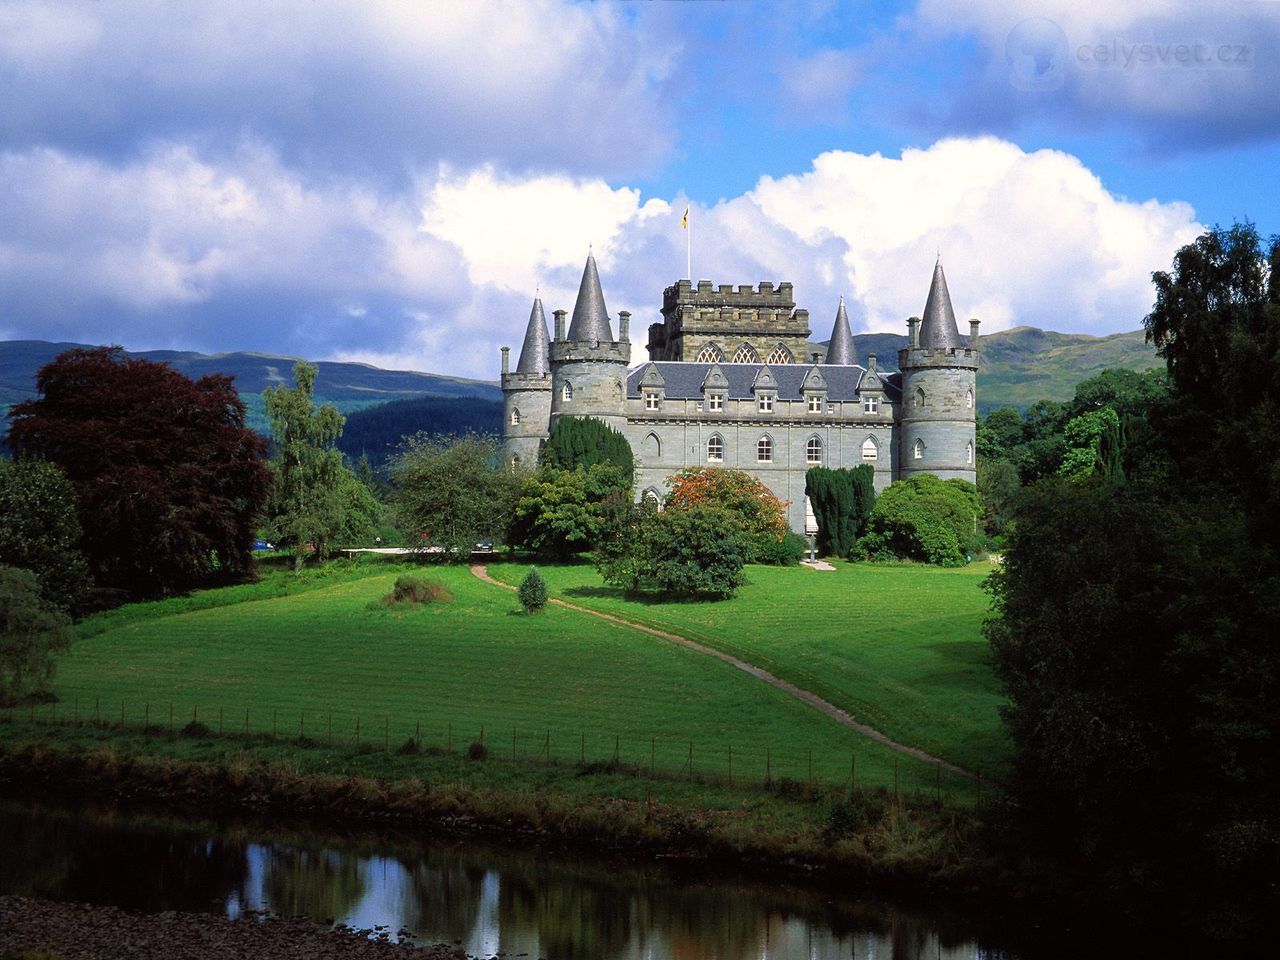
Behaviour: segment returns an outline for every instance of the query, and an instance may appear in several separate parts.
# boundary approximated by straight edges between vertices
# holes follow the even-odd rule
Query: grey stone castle
[[[732,286],[682,280],[664,291],[661,321],[648,328],[648,362],[631,369],[630,313],[619,310],[617,340],[606,306],[594,257],[588,256],[568,330],[565,310],[554,311],[554,338],[549,337],[541,300],[535,298],[516,368],[509,369],[509,348],[503,347],[501,385],[504,396],[504,454],[513,468],[536,465],[552,424],[561,416],[595,417],[625,434],[637,459],[636,497],[662,498],[670,476],[686,466],[737,467],[757,477],[787,504],[792,530],[806,531],[805,473],[812,466],[847,467],[871,463],[877,490],[918,472],[975,481],[976,372],[979,363],[978,320],[971,320],[968,341],[960,336],[941,264],[936,263],[922,318],[907,319],[908,345],[899,352],[899,373],[879,373],[874,353],[859,364],[844,302],[839,303],[826,356],[811,351],[808,311],[795,308],[791,283]]]

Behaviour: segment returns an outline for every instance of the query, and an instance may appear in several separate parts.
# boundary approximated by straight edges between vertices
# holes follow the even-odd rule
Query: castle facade
[[[806,532],[805,472],[812,467],[874,466],[876,490],[918,472],[975,481],[976,375],[979,361],[978,320],[971,320],[968,341],[960,336],[940,261],[935,266],[922,318],[907,319],[908,343],[898,356],[899,373],[880,373],[874,353],[859,363],[843,299],[839,304],[826,354],[811,347],[808,311],[795,308],[791,283],[732,286],[682,280],[664,291],[661,322],[648,327],[648,361],[631,369],[630,313],[619,310],[615,340],[594,257],[588,256],[571,319],[563,309],[554,311],[554,336],[549,336],[541,299],[534,301],[516,368],[510,369],[508,347],[503,347],[501,385],[504,396],[504,455],[513,468],[536,465],[552,424],[561,416],[596,417],[624,434],[637,458],[635,497],[662,499],[671,475],[690,466],[739,468],[760,479],[787,507],[792,530]]]

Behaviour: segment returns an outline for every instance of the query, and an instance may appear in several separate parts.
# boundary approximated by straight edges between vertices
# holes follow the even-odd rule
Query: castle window
[[[653,391],[646,391],[644,397],[646,410],[658,410],[660,402],[660,397],[658,393]]]
[[[924,446],[921,440],[917,439],[914,443],[913,448],[913,459],[918,460],[922,459],[923,456]]]
[[[573,389],[571,383],[567,381],[565,381],[562,387],[562,401],[568,402],[572,400],[573,396]]]
[[[511,468],[512,472],[516,472],[519,468],[522,462],[520,456],[517,454],[512,456],[511,461]]]
[[[510,423],[513,427],[519,425],[521,420],[521,416],[518,408],[513,408],[510,415]]]
[[[651,432],[645,436],[644,445],[644,452],[646,457],[651,460],[658,460],[661,456],[661,441],[655,433]]]
[[[807,409],[809,413],[822,413],[824,404],[822,396],[810,394],[807,399],[808,404]]]
[[[965,398],[965,404],[967,409],[972,409],[974,405],[974,395],[972,390],[967,390]]]
[[[878,447],[873,437],[868,436],[863,442],[861,446],[861,454],[863,461],[876,461],[878,458]]]
[[[774,398],[773,394],[760,394],[758,397],[758,411],[762,413],[769,413],[773,411],[774,407]]]
[[[724,362],[725,358],[723,352],[718,345],[712,343],[705,346],[700,350],[696,358],[696,362],[705,363],[717,363]]]
[[[642,497],[642,502],[647,506],[652,508],[661,509],[661,499],[657,491],[652,488],[648,488],[644,493]]]
[[[708,394],[707,400],[708,410],[715,412],[722,411],[723,407],[724,395],[717,393]]]
[[[874,396],[868,396],[863,398],[863,405],[864,413],[870,414],[874,414],[878,413],[879,398]]]
[[[766,363],[773,365],[782,365],[794,363],[794,359],[790,351],[781,344],[777,344],[769,354]]]
[[[732,363],[759,363],[759,357],[756,351],[748,344],[744,343],[736,350]]]
[[[974,447],[972,443],[968,443],[966,446],[966,464],[972,464],[974,456]]]
[[[719,434],[714,434],[707,440],[707,460],[710,462],[723,462],[724,456],[724,443],[722,438]]]
[[[820,437],[814,436],[807,441],[806,448],[806,463],[811,464],[822,464],[822,443]]]
[[[770,437],[766,436],[762,436],[757,443],[757,461],[761,463],[772,463],[772,441]]]
[[[925,396],[924,392],[921,388],[917,388],[914,397],[914,405],[917,407],[925,407]]]

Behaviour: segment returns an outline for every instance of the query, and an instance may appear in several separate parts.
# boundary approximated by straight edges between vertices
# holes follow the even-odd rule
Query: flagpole
[[[692,284],[691,259],[691,228],[686,225],[687,253],[687,276]],[[686,219],[688,216],[688,212],[686,212]]]

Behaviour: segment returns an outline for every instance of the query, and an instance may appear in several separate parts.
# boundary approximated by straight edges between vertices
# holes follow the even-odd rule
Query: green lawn
[[[421,568],[418,572],[444,581],[456,597],[450,604],[396,611],[376,604],[404,566],[346,566],[299,584],[276,572],[263,584],[123,609],[81,625],[74,647],[59,663],[57,715],[118,721],[122,702],[127,721],[168,725],[171,705],[179,727],[193,715],[215,729],[251,729],[295,737],[301,720],[308,736],[326,743],[331,717],[335,742],[351,741],[359,716],[362,742],[395,746],[419,728],[426,743],[462,747],[476,738],[483,724],[489,750],[509,756],[514,729],[518,756],[541,754],[550,735],[552,756],[576,761],[585,747],[587,759],[610,759],[617,745],[622,761],[674,770],[684,767],[691,743],[697,770],[727,774],[731,749],[735,778],[763,777],[767,759],[773,776],[807,780],[810,750],[815,778],[847,782],[852,754],[860,782],[891,786],[897,769],[903,789],[933,790],[935,770],[860,737],[793,699],[723,663],[627,628],[552,606],[533,618],[519,613],[514,594],[477,580],[464,568]],[[746,637],[768,631],[750,619],[767,616],[791,628],[802,591],[812,591],[808,571],[752,571],[753,579],[793,578],[797,588],[773,609],[760,603],[758,585],[730,604],[674,607],[663,616],[710,619],[731,616]],[[553,588],[563,590],[571,578],[597,579],[589,568],[547,569]],[[942,787],[954,795],[971,796],[971,786],[944,773]],[[811,668],[811,648],[801,643],[794,648],[805,671]],[[830,585],[847,584],[851,568],[843,568]],[[589,599],[598,604],[626,603],[603,596]]]
[[[748,584],[731,601],[670,603],[628,599],[618,590],[606,586],[590,564],[540,567],[553,596],[668,630],[731,653],[818,694],[896,740],[916,746],[972,770],[999,776],[1010,753],[997,711],[1003,699],[988,662],[988,647],[979,630],[989,602],[979,584],[992,568],[986,561],[955,570],[913,565],[837,564],[836,572],[816,572],[806,568],[748,567]],[[493,564],[489,572],[503,581],[516,584],[528,568],[525,564]]]

